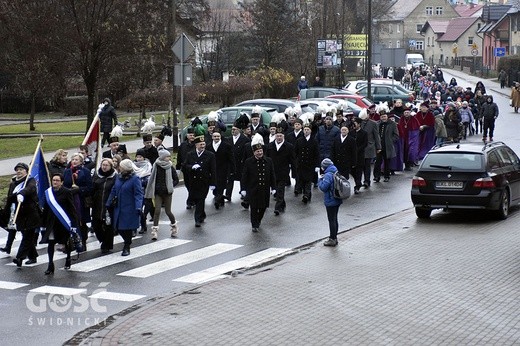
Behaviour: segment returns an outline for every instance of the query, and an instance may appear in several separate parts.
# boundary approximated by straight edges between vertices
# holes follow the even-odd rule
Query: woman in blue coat
[[[338,245],[337,236],[339,226],[338,221],[338,214],[339,208],[342,203],[342,200],[334,197],[333,193],[334,187],[334,174],[338,171],[331,160],[329,158],[325,158],[321,163],[321,168],[324,173],[318,180],[318,187],[324,194],[324,203],[326,208],[329,225],[330,235],[328,239],[324,243],[325,246],[334,246]]]
[[[106,203],[106,207],[112,210],[112,227],[121,235],[124,240],[124,247],[122,252],[122,256],[128,256],[130,253],[130,246],[132,242],[132,237],[133,233],[140,225],[141,210],[143,203],[143,191],[140,178],[134,172],[132,160],[126,159],[120,162],[120,173],[117,178]]]

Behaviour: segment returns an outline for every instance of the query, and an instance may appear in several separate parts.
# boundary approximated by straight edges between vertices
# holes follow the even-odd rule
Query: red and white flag
[[[99,114],[104,105],[105,104],[100,104],[98,108],[97,113],[93,120],[89,129],[81,145],[88,145],[88,153],[95,158],[96,166],[96,170],[100,166],[101,158],[102,157],[101,153],[100,126]]]

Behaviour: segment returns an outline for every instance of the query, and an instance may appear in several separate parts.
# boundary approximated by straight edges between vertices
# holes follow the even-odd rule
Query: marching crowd
[[[187,191],[186,209],[193,209],[195,227],[201,227],[206,218],[205,201],[210,190],[214,196],[213,205],[217,209],[224,207],[226,200],[231,201],[234,187],[238,184],[242,207],[249,209],[252,232],[258,232],[266,210],[274,197],[274,215],[279,216],[286,211],[285,191],[295,182],[292,191],[305,205],[313,200],[313,187],[322,190],[329,220],[330,236],[324,245],[337,246],[338,210],[341,201],[332,196],[332,174],[336,172],[354,179],[354,193],[359,194],[373,183],[388,182],[397,171],[412,170],[433,146],[448,141],[457,142],[480,133],[484,142],[493,140],[495,121],[499,114],[498,107],[481,82],[473,89],[462,89],[453,79],[447,84],[443,79],[441,70],[424,74],[419,70],[410,74],[410,82],[423,98],[420,104],[410,104],[398,99],[391,105],[382,104],[363,109],[357,118],[342,104],[317,109],[315,113],[304,113],[289,106],[284,113],[274,114],[269,125],[263,123],[261,107],[255,107],[251,114],[243,114],[233,123],[231,136],[224,138],[226,127],[216,114],[209,115],[206,128],[197,117],[188,129],[186,138],[179,146],[175,165],[170,152],[163,145],[164,133],[143,135],[143,147],[138,149],[132,161],[124,144],[120,144],[117,135],[110,135],[112,124],[118,122],[108,101],[99,116],[102,124],[104,115],[103,142],[108,141],[109,149],[104,151],[98,168],[86,145],[68,159],[68,152],[60,149],[47,164],[52,186],[45,193],[45,200],[39,202],[34,178],[26,179],[29,169],[26,163],[18,163],[14,168],[16,174],[10,184],[5,206],[0,215],[0,225],[8,229],[7,243],[0,250],[9,254],[18,230],[23,238],[13,262],[20,268],[27,258],[26,264],[37,263],[38,254],[35,248],[41,232],[41,243],[48,243],[49,264],[45,274],[54,273],[53,257],[56,245],[61,244],[61,250],[67,254],[65,269],[71,268],[71,251],[86,251],[88,232],[93,232],[101,244],[101,254],[111,253],[116,233],[124,239],[123,256],[129,256],[133,235],[148,233],[147,216],[153,219],[150,240],[158,240],[160,215],[163,208],[170,222],[169,236],[178,236],[178,222],[172,212],[173,193],[181,171]]]

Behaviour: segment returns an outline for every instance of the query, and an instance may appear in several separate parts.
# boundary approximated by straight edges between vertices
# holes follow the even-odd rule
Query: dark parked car
[[[516,153],[509,147],[501,142],[492,142],[488,144],[464,143],[448,144],[437,146],[431,149],[423,160],[412,182],[411,197],[418,218],[429,218],[433,209],[474,209],[491,210],[498,219],[505,219],[509,215],[509,206],[520,203],[520,161]]]
[[[413,102],[415,97],[413,92],[405,89],[399,85],[383,84],[371,84],[371,98],[374,103],[384,102],[388,102],[389,105],[392,105],[395,99],[401,99],[404,103],[409,102]],[[365,97],[367,97],[368,91],[368,84],[359,89],[356,93]]]

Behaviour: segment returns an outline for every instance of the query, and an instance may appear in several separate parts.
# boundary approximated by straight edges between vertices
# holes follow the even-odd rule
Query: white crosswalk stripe
[[[24,266],[31,267],[39,265],[48,263],[48,256],[45,254],[41,255],[37,258],[38,262],[34,264],[26,265],[24,261]],[[87,252],[100,250],[101,245],[98,241],[95,241],[87,243]],[[54,261],[66,258],[66,254],[60,251],[55,251],[54,257]],[[114,237],[114,245],[121,243],[123,243],[123,239],[120,237]],[[5,265],[12,266],[16,265],[11,262]],[[16,249],[13,250],[15,251],[11,251],[11,254],[16,254]],[[137,239],[142,236],[137,236],[132,239]],[[48,244],[42,244],[46,248]],[[75,252],[71,255],[74,256]]]
[[[222,277],[222,275],[231,271],[243,268],[248,268],[260,263],[277,257],[285,254],[292,250],[285,248],[268,248],[268,249],[231,261],[207,269],[174,279],[173,281],[191,283],[201,283],[217,279]]]
[[[121,276],[127,276],[139,278],[145,278],[170,270],[204,259],[229,251],[242,247],[243,245],[220,243],[218,243],[213,245],[186,253],[184,254],[172,257],[159,261],[140,267],[117,274]]]
[[[98,292],[89,296],[89,298],[96,299],[101,299],[119,301],[132,302],[146,297],[145,295],[129,294],[113,292],[103,291],[102,292]]]
[[[5,281],[0,281],[0,289],[4,289],[13,290],[23,287],[28,286],[29,284],[13,282]]]
[[[191,242],[191,240],[186,240],[169,238],[140,246],[131,249],[131,255],[122,257],[120,253],[115,253],[84,261],[73,265],[70,270],[72,271],[85,272],[89,272],[119,263],[150,254],[156,252],[165,250]]]

